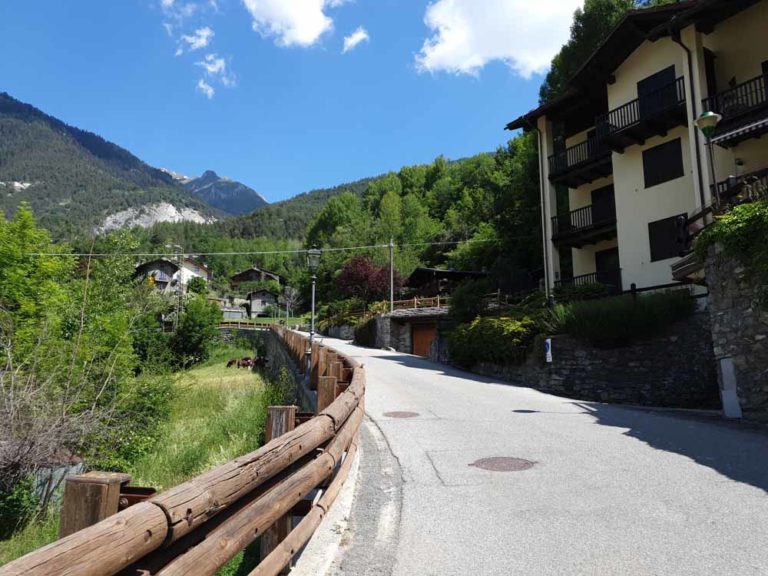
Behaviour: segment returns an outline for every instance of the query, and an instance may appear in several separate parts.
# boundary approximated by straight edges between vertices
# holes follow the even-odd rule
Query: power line
[[[25,256],[36,257],[75,257],[106,258],[123,256],[127,257],[148,258],[156,258],[172,256],[189,257],[243,256],[283,255],[288,254],[306,254],[309,249],[297,249],[295,250],[246,251],[216,252],[196,252],[172,253],[164,252],[120,252],[90,253],[78,252],[25,253]],[[396,248],[424,246],[452,246],[466,244],[497,242],[497,239],[470,239],[457,241],[440,241],[417,243],[406,243],[396,244]],[[389,248],[389,244],[378,244],[374,245],[343,247],[323,248],[322,252],[339,252]],[[515,240],[532,239],[533,235],[508,238],[506,240]]]

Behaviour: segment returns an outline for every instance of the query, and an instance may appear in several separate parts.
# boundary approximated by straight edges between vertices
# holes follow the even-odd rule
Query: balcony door
[[[615,220],[616,214],[614,188],[612,184],[601,188],[596,189],[591,192],[592,208],[592,222],[594,225]]]
[[[621,290],[619,251],[618,247],[600,251],[595,253],[596,276],[597,282],[612,287],[617,291]]]
[[[675,84],[675,66],[671,66],[646,78],[637,83],[637,90],[638,94],[640,118],[647,117],[672,106],[677,102],[677,98]]]

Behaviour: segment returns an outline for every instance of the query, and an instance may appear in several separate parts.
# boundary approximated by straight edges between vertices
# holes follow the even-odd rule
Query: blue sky
[[[509,138],[502,126],[536,104],[538,88],[550,59],[567,37],[571,16],[579,0],[225,0],[1,0],[0,13],[0,89],[78,127],[90,130],[122,145],[152,165],[196,176],[208,168],[252,186],[270,201],[431,160],[441,154],[453,159],[495,149]]]

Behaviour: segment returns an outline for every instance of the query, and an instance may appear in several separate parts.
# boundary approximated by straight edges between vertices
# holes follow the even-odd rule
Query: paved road
[[[560,398],[462,373],[404,354],[364,349],[329,339],[324,341],[366,364],[368,384],[360,464],[349,523],[331,573],[346,575],[660,575],[768,575],[768,436],[762,428],[749,429],[706,418],[601,405]],[[514,457],[536,462],[530,470],[492,473],[469,465],[487,457]],[[387,416],[390,411],[413,411],[419,415],[408,419]]]

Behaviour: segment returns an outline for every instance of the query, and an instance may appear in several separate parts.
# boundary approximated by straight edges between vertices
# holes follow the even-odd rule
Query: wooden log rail
[[[313,348],[310,378],[318,387],[318,414],[252,452],[226,463],[190,480],[26,555],[0,568],[0,576],[74,575],[103,576],[118,574],[139,576],[211,575],[274,525],[262,561],[252,573],[261,576],[278,575],[313,534],[344,483],[357,449],[357,436],[364,414],[365,374],[362,366],[315,341]],[[283,342],[301,367],[309,344],[305,335],[274,326],[272,330]],[[301,521],[293,529],[285,519],[306,495],[327,485],[326,489],[314,501]],[[271,430],[290,429],[295,421],[291,414],[289,424],[274,425]]]

